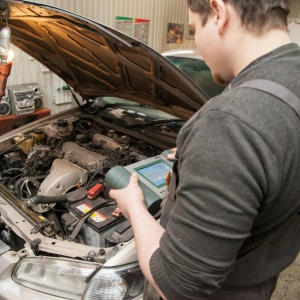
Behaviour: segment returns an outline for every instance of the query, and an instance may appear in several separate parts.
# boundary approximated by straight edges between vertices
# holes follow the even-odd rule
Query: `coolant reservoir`
[[[35,144],[35,138],[33,137],[26,137],[22,134],[19,135],[14,138],[14,139],[19,148],[20,148],[27,156],[30,150]],[[21,141],[24,140],[24,142]],[[21,144],[18,144],[19,143]]]
[[[34,131],[30,133],[31,136],[35,138],[37,144],[43,144],[45,140],[46,136],[44,132],[40,129],[35,129]]]
[[[63,137],[69,136],[73,129],[72,120],[71,118],[67,119],[60,119],[56,121],[54,121],[47,125],[42,128],[43,132],[45,132],[46,135],[50,137],[58,136]]]

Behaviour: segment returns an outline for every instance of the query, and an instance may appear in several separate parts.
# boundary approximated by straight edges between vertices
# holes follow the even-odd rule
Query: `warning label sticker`
[[[97,222],[101,222],[107,220],[107,217],[99,212],[98,211],[94,211],[89,218],[93,220],[93,221],[97,223]],[[92,207],[85,203],[80,205],[76,208],[85,214],[89,212],[92,208]]]

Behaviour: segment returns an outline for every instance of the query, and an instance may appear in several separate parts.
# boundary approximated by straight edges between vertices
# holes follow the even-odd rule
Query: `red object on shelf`
[[[2,135],[14,129],[24,125],[42,118],[50,115],[51,114],[51,110],[47,108],[41,108],[30,114],[23,115],[17,116],[14,115],[0,116],[0,135]]]

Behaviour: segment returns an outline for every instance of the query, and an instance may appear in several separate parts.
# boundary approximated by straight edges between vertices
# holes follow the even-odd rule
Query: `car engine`
[[[115,166],[124,166],[158,154],[163,150],[142,140],[106,127],[98,123],[96,118],[85,117],[84,115],[74,115],[43,124],[32,129],[17,135],[10,139],[11,146],[4,150],[0,154],[1,185],[5,186],[7,192],[15,206],[27,217],[34,226],[31,233],[38,232],[50,238],[100,248],[113,247],[118,244],[129,241],[133,236],[129,222],[124,218],[113,200],[108,197],[109,188],[105,181],[105,176],[109,169]],[[4,224],[0,222],[1,239],[16,251],[23,249],[25,241]]]

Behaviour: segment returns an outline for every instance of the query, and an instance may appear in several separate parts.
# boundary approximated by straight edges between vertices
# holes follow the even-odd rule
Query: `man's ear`
[[[229,4],[228,3],[222,0],[210,0],[211,12],[212,15],[214,19],[214,21],[218,28],[219,34],[223,34],[225,32],[226,26],[229,20],[230,15],[227,4],[228,6]]]

